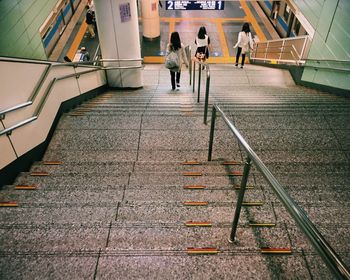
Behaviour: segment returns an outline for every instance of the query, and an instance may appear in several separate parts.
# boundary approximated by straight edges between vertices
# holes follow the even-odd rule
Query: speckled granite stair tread
[[[165,223],[170,221],[175,222],[198,221],[213,221],[221,223],[231,223],[233,216],[235,204],[233,203],[222,203],[222,204],[213,202],[208,204],[208,206],[184,206],[180,203],[176,204],[163,202],[164,203],[148,202],[139,202],[139,205],[135,202],[126,204],[124,203],[120,205],[118,213],[118,222],[148,222],[155,223],[163,222]],[[272,207],[268,204],[263,205],[255,208],[259,208],[256,212],[250,213],[248,219],[246,213],[242,211],[241,219],[240,222],[245,223],[249,221],[253,216],[255,221],[270,221],[275,220]]]
[[[228,174],[234,171],[242,171],[243,163],[237,165],[225,166],[219,163],[213,164],[202,163],[197,165],[182,164],[186,162],[137,162],[95,162],[91,161],[89,162],[65,162],[60,165],[45,165],[44,162],[40,162],[33,164],[29,172],[36,172],[43,171],[56,174],[61,173],[91,173],[123,173],[127,172],[144,173],[148,172],[151,173],[161,172],[168,173],[177,173],[181,174],[185,172],[201,172],[205,174]]]
[[[22,173],[15,182],[19,184],[35,184],[39,188],[35,191],[16,191],[13,185],[5,187],[0,194],[2,200],[18,200],[19,207],[0,207],[0,234],[7,242],[2,246],[0,270],[5,269],[7,278],[16,280],[15,271],[20,271],[30,280],[40,275],[43,279],[180,279],[329,279],[329,273],[263,177],[253,167],[247,184],[256,186],[246,191],[245,201],[262,201],[262,206],[243,206],[237,232],[238,243],[231,244],[227,242],[236,204],[238,192],[233,186],[240,184],[241,177],[227,176],[229,171],[243,171],[243,166],[224,167],[219,164],[225,160],[245,161],[246,156],[221,119],[217,119],[212,163],[207,163],[209,125],[203,125],[203,100],[198,105],[185,74],[180,92],[169,93],[169,72],[162,66],[153,66],[157,70],[144,69],[145,74],[158,77],[157,82],[137,90],[109,91],[84,103],[62,117],[42,160],[62,161],[64,165],[44,166],[41,161],[32,166],[31,171],[48,171],[49,177],[32,177],[29,172]],[[284,85],[258,86],[246,84],[228,85],[232,80],[254,78],[265,74],[252,64],[243,71],[236,71],[232,65],[211,65],[212,87],[210,102],[219,102],[248,142],[273,172],[276,177],[345,260],[349,264],[350,256],[346,237],[350,226],[347,218],[349,212],[348,171],[350,122],[348,112],[350,104],[347,100],[317,91],[291,85],[289,79]],[[186,247],[216,247],[222,252],[209,256],[187,256]],[[276,256],[262,256],[258,249],[264,247],[292,247],[292,255]],[[187,221],[211,221],[213,226],[202,228],[184,226]],[[250,227],[249,222],[276,223],[276,227],[266,228]],[[185,206],[184,201],[208,201],[208,206]],[[207,162],[200,166],[182,166],[180,162],[193,160]],[[184,185],[206,185],[205,190],[185,190]],[[203,176],[191,177],[183,176],[185,171],[203,172]],[[82,116],[71,116],[73,112],[84,112]],[[70,271],[76,271],[73,277]]]
[[[189,247],[211,247],[218,248],[223,251],[237,253],[245,253],[258,254],[258,249],[262,246],[271,246],[271,244],[281,247],[291,247],[286,230],[282,228],[275,228],[273,237],[270,233],[260,233],[260,238],[257,244],[253,231],[249,228],[241,228],[237,234],[237,245],[235,246],[226,241],[230,233],[230,228],[189,228],[185,227],[173,228],[119,228],[111,227],[110,232],[108,228],[80,228],[72,229],[64,228],[42,229],[38,228],[9,230],[0,230],[5,236],[10,238],[14,241],[12,245],[9,244],[2,247],[2,253],[27,252],[43,251],[55,253],[72,251],[73,252],[88,250],[96,252],[107,245],[106,250],[116,252],[128,250],[130,255],[135,251],[148,251],[151,255],[153,250],[160,250],[164,253],[175,251],[183,251]],[[134,237],[131,239],[125,239],[129,235]],[[66,242],[61,242],[63,237]],[[157,236],[156,241],[154,236]]]
[[[105,206],[97,203],[93,206],[69,204],[66,205],[62,204],[56,204],[52,205],[48,204],[38,205],[21,205],[21,207],[5,208],[0,209],[0,225],[6,225],[13,226],[18,224],[31,226],[36,225],[51,225],[64,224],[87,225],[104,226],[109,224],[115,217],[117,206],[117,202],[113,208],[112,205]]]

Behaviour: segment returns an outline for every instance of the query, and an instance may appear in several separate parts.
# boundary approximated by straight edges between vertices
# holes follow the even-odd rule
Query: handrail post
[[[191,54],[191,46],[187,46],[186,49],[188,51],[187,54],[188,67],[189,73],[189,85],[191,85],[192,79],[192,69]]]
[[[190,59],[188,64],[189,70],[189,85],[193,84],[192,83],[192,62]]]
[[[251,165],[251,158],[248,156],[245,163],[243,175],[240,187],[239,195],[238,196],[237,203],[235,211],[234,218],[232,225],[232,228],[229,240],[230,244],[234,242],[238,224],[241,210],[241,208],[243,201],[247,183],[249,175],[249,173]]]
[[[285,44],[285,40],[283,40],[282,43],[282,47],[280,48],[281,50],[279,56],[279,60],[281,60],[282,56],[282,55],[284,52]]]
[[[203,64],[199,63],[198,82],[198,88],[197,103],[201,102],[200,101],[200,91],[201,79],[202,65]]]
[[[300,54],[300,56],[298,52],[299,58],[300,61],[304,56],[304,53],[308,39],[308,37],[305,37],[302,49]]]
[[[268,50],[269,48],[269,42],[268,40],[267,45],[265,49],[265,58],[264,62],[266,62]]]
[[[193,82],[192,80],[193,84],[193,88],[192,91],[194,94],[195,90],[195,74],[196,62],[194,58],[193,60],[193,69],[192,67],[193,75]]]
[[[208,156],[208,161],[211,161],[212,157],[212,151],[214,136],[215,125],[216,117],[216,107],[214,106],[213,105],[212,110],[211,124],[210,133],[209,143]]]
[[[207,124],[207,115],[208,111],[209,95],[210,79],[210,75],[208,73],[209,69],[207,67],[207,73],[206,88],[205,99],[204,116],[204,124]]]

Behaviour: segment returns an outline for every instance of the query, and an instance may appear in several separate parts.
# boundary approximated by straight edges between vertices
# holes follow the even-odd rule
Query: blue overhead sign
[[[224,8],[224,1],[166,1],[166,9],[169,10],[223,10]]]

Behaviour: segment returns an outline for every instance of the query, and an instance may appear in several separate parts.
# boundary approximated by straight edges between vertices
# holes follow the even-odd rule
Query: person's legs
[[[175,90],[175,72],[171,71],[170,70],[171,80],[172,89]]]
[[[88,30],[92,39],[93,38],[95,37],[94,29],[92,24],[88,24],[87,27]]]
[[[237,49],[236,57],[236,61],[235,66],[238,66],[239,59],[242,49],[243,48],[239,47]]]
[[[243,54],[242,55],[241,68],[243,68],[245,60],[246,53],[245,55],[245,53]]]
[[[180,80],[181,72],[179,71],[180,72],[176,72],[176,86],[179,87],[180,87]]]

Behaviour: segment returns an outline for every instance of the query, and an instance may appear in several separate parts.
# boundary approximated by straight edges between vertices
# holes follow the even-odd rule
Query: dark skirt
[[[208,47],[206,46],[202,46],[204,47],[198,47],[195,54],[196,57],[197,53],[201,53],[203,54],[204,52],[207,59],[209,58],[209,54]]]

